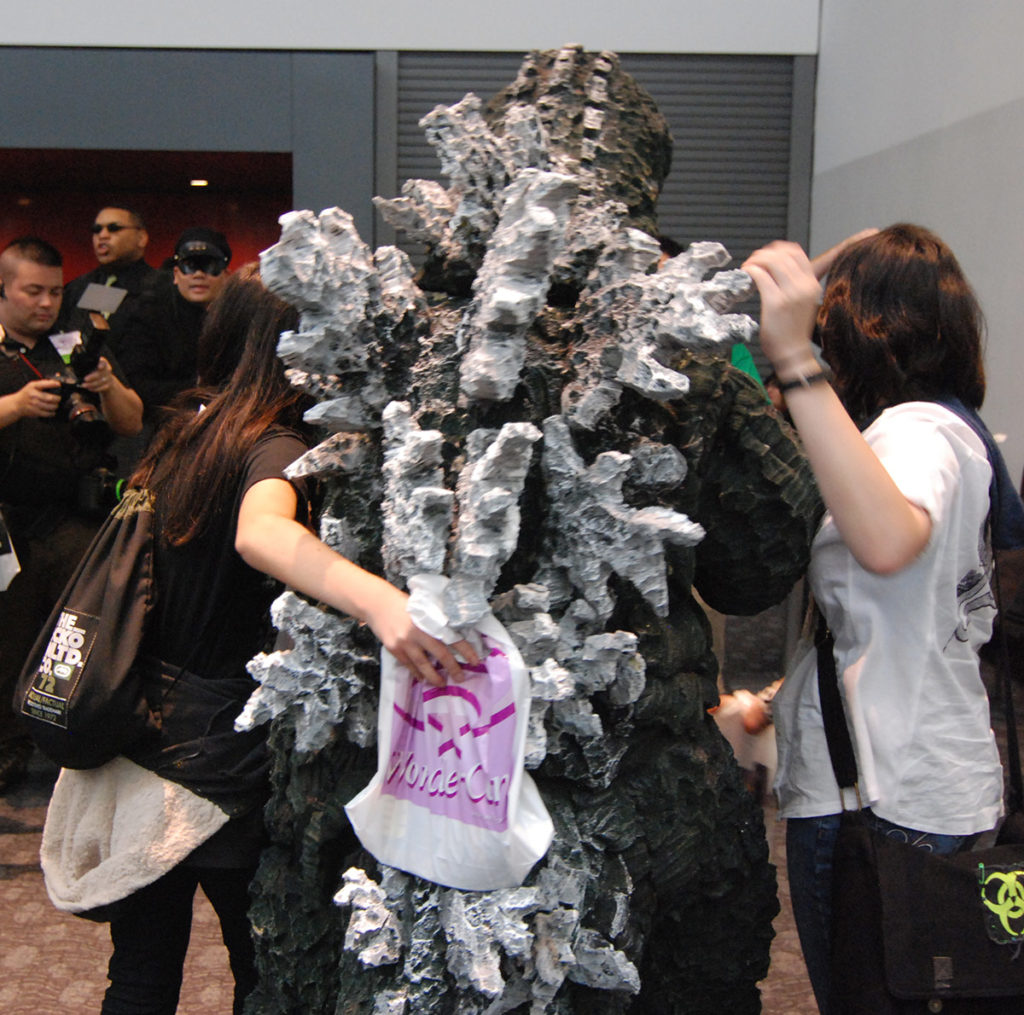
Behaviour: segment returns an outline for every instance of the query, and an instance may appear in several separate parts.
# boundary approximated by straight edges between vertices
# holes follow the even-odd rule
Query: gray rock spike
[[[441,246],[445,241],[449,225],[455,213],[456,200],[443,185],[434,181],[420,180],[409,180],[402,185],[400,197],[391,199],[374,197],[373,202],[387,223],[400,230],[411,239],[434,246]]]
[[[602,261],[591,275],[591,283],[598,285],[589,292],[579,318],[588,337],[581,345],[581,360],[576,380],[563,391],[563,408],[575,426],[593,430],[617,404],[625,387],[656,402],[670,403],[688,395],[689,379],[674,367],[683,349],[730,348],[734,343],[750,341],[756,333],[756,324],[748,316],[721,313],[752,293],[749,276],[742,272],[722,272],[705,281],[703,277],[709,269],[729,262],[729,255],[719,243],[700,243],[667,262],[660,272],[652,275],[629,274],[618,269],[618,260]]]
[[[576,192],[575,182],[567,176],[525,168],[506,189],[501,218],[474,286],[477,311],[465,324],[463,334],[469,346],[461,365],[461,390],[471,400],[508,401],[516,391],[526,354],[527,332],[544,304],[549,287],[552,266],[562,250],[569,217],[570,202]]]
[[[259,685],[234,723],[237,730],[248,730],[287,715],[296,732],[295,748],[300,753],[313,753],[323,748],[339,728],[343,728],[351,742],[367,747],[376,741],[376,693],[363,677],[374,671],[376,659],[355,650],[350,641],[354,620],[330,615],[306,603],[293,593],[285,592],[273,603],[271,617],[276,627],[289,631],[294,643],[290,650],[261,654],[249,662],[248,670]]]
[[[614,452],[603,453],[587,467],[574,449],[567,421],[561,416],[545,420],[543,462],[549,494],[558,524],[551,529],[552,560],[566,568],[576,586],[601,620],[610,616],[614,603],[607,585],[612,572],[631,582],[659,615],[665,615],[668,605],[664,555],[664,545],[695,546],[704,535],[703,527],[669,508],[629,509],[622,497],[622,486],[631,464],[629,456]]]
[[[333,899],[338,905],[351,907],[352,911],[345,937],[344,946],[347,950],[356,952],[362,965],[371,967],[397,963],[401,957],[402,943],[401,926],[395,914],[386,906],[386,893],[361,870],[351,868],[344,873],[344,884]]]
[[[412,420],[408,404],[392,402],[384,411],[385,441],[385,458],[383,468],[385,483],[384,524],[384,565],[390,579],[400,583],[417,573],[439,574],[443,571],[455,497],[445,486],[441,458],[443,438],[439,431],[421,431]]]
[[[502,568],[516,548],[520,531],[519,500],[532,456],[532,445],[542,437],[540,430],[528,423],[509,423],[497,431],[475,431],[467,437],[467,462],[459,477],[456,493],[459,504],[459,530],[455,540],[451,564],[451,581],[443,600],[451,623],[457,627],[471,625],[490,612],[489,601]]]

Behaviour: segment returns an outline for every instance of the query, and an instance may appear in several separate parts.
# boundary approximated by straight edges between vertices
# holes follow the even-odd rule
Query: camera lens
[[[84,397],[76,390],[72,390],[67,397],[66,413],[71,432],[80,443],[98,447],[108,442],[111,436],[111,432],[102,413],[96,405]]]

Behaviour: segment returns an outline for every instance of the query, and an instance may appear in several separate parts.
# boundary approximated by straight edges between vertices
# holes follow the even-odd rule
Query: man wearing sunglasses
[[[227,267],[231,254],[230,248],[224,236],[213,230],[200,227],[186,230],[179,239],[175,249],[173,272],[174,283],[181,297],[189,303],[201,305],[205,308],[221,290],[227,277]]]
[[[138,213],[128,208],[113,206],[100,209],[91,228],[93,248],[98,267],[70,282],[65,289],[61,315],[57,326],[63,331],[82,330],[90,323],[95,327],[106,328],[120,314],[124,314],[156,271],[144,259],[149,237],[143,221]],[[117,310],[104,316],[78,308],[77,304],[86,287],[92,283],[124,289],[127,293]]]
[[[161,270],[148,282],[135,305],[119,319],[112,331],[111,343],[125,372],[144,402],[144,444],[160,421],[160,408],[168,405],[175,396],[195,383],[198,338],[207,308],[224,286],[232,253],[226,237],[218,231],[205,227],[192,227],[184,231],[176,241],[170,272]],[[137,448],[130,454],[119,451],[119,472],[128,472],[142,451]]]

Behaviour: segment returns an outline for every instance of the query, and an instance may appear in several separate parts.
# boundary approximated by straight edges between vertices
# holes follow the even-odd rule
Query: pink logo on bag
[[[487,656],[479,666],[462,668],[469,676],[464,681],[436,688],[421,681],[408,680],[406,701],[395,701],[389,760],[381,791],[427,808],[433,813],[499,832],[508,827],[508,801],[510,785],[516,766],[516,713],[508,656],[492,640],[482,635]]]

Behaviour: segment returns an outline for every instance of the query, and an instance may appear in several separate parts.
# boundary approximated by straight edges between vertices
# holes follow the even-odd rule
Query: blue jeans
[[[830,961],[832,914],[832,861],[841,817],[836,814],[810,818],[788,819],[786,833],[787,865],[791,903],[808,974],[821,1015],[829,1015],[831,986]],[[977,839],[976,835],[958,836],[927,833],[896,825],[867,811],[867,817],[877,832],[943,855],[949,855],[968,847]]]

